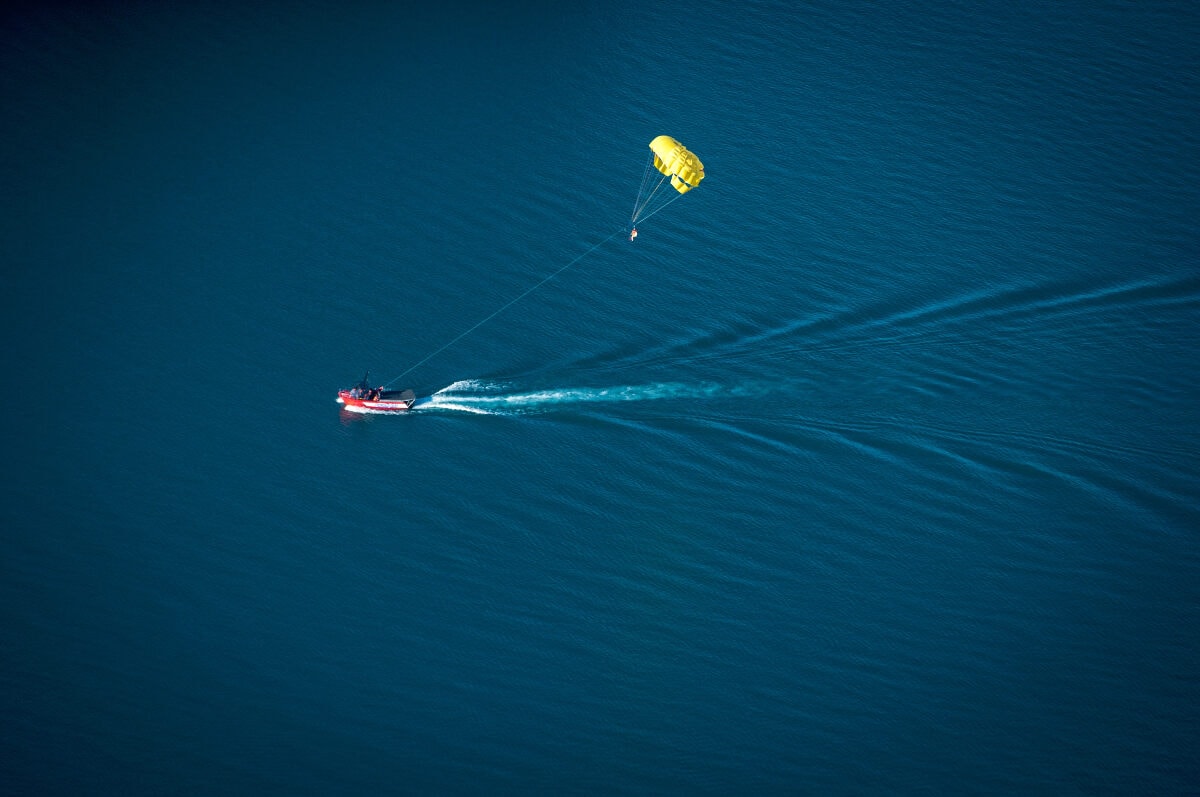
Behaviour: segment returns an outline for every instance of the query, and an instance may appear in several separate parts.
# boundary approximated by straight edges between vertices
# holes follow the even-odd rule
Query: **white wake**
[[[711,382],[699,383],[664,382],[606,387],[580,387],[550,388],[523,391],[501,383],[478,380],[460,380],[437,391],[427,398],[419,400],[414,409],[470,412],[480,414],[510,414],[548,411],[569,406],[602,403],[655,401],[675,399],[708,400],[744,392]]]

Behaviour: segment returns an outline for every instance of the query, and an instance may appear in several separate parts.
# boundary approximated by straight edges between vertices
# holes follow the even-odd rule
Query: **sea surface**
[[[1181,2],[586,2],[56,3],[3,12],[0,22],[0,243],[6,476],[0,482],[0,788],[7,794],[1049,794],[1197,794],[1200,767],[1200,5]],[[652,137],[673,135],[705,163],[705,181],[627,235]],[[343,413],[333,398],[369,370],[373,381],[417,390],[418,410],[398,418]]]

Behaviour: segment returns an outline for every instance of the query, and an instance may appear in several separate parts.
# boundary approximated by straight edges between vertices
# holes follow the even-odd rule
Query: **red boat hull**
[[[346,410],[354,412],[371,413],[388,413],[407,412],[412,408],[413,400],[408,398],[392,397],[385,394],[378,398],[373,399],[365,396],[354,397],[351,390],[340,390],[338,393],[337,402],[343,405]]]

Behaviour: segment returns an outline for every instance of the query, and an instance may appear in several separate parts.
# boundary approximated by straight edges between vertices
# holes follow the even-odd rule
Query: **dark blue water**
[[[1195,794],[1200,600],[1200,236],[1200,13],[1184,3],[824,3],[453,5],[417,10],[404,4],[61,7],[7,14],[0,29],[5,378],[0,591],[0,775],[5,793]],[[705,183],[624,238],[651,137],[672,134],[704,160]],[[401,418],[344,415],[332,399],[366,370],[422,395],[421,410]],[[442,347],[550,275],[552,279],[448,348]]]

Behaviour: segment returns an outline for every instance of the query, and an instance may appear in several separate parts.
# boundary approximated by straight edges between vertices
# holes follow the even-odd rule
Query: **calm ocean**
[[[1177,2],[920,2],[450,3],[61,3],[5,14],[0,22],[0,194],[7,478],[0,482],[0,792],[15,794],[1195,794],[1200,777],[1200,125],[1200,5]],[[651,138],[671,134],[704,160],[704,184],[626,235]],[[397,418],[343,414],[333,398],[367,370],[423,397],[418,411]]]

